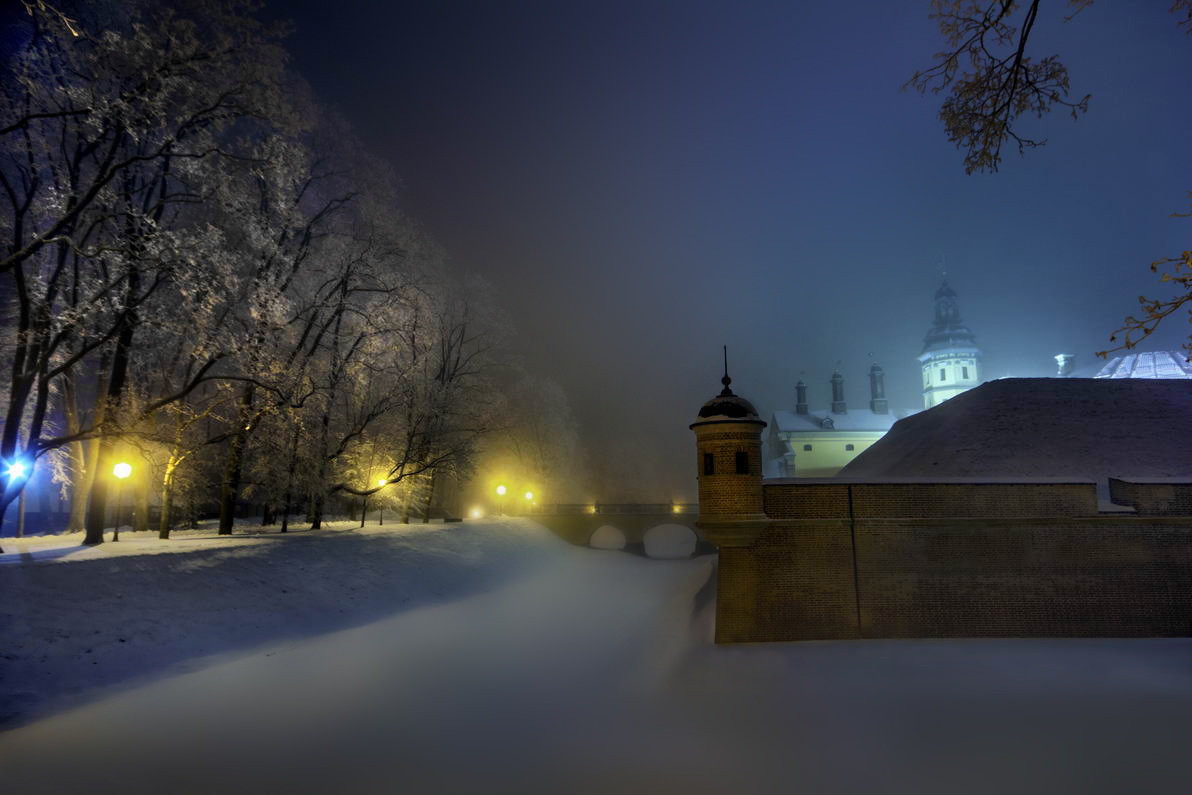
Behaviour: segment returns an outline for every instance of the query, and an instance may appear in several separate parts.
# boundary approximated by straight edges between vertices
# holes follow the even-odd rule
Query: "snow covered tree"
[[[286,153],[279,128],[295,129],[298,119],[290,110],[282,52],[274,34],[254,21],[245,2],[209,0],[166,7],[150,2],[83,5],[67,16],[44,4],[30,4],[28,39],[7,65],[0,109],[0,234],[6,239],[0,269],[15,298],[16,334],[0,453],[4,461],[33,460],[58,447],[93,438],[99,441],[72,452],[91,484],[87,520],[88,542],[100,542],[106,507],[107,477],[113,436],[213,377],[233,342],[219,321],[243,276],[245,259],[256,259],[271,243],[252,228],[277,169],[258,166]],[[135,359],[141,350],[181,338],[187,339],[185,378],[166,393],[147,394],[135,380]],[[52,433],[46,419],[61,384],[67,431]],[[220,204],[225,218],[245,220],[235,232],[210,223],[210,212]],[[10,480],[0,505],[8,504],[23,484]],[[89,413],[77,404],[84,392],[94,400]],[[95,388],[80,390],[79,377],[85,370]],[[255,193],[241,190],[245,177],[257,184]],[[129,400],[135,386],[145,399]]]

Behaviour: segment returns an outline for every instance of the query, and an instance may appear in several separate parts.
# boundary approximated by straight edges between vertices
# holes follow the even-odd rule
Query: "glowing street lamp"
[[[132,469],[131,465],[126,462],[118,462],[113,468],[113,474],[117,479],[115,515],[115,524],[113,538],[114,542],[119,540],[119,532],[121,507],[120,500],[122,482],[131,475]]]
[[[500,505],[501,513],[505,514],[505,496],[507,492],[507,488],[504,484],[500,484],[495,488],[496,493],[500,498]]]
[[[6,468],[6,476],[8,477],[10,484],[25,477],[27,470],[25,463],[20,460],[15,460]]]

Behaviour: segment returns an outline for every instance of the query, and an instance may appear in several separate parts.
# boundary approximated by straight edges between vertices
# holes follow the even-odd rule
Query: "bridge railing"
[[[627,503],[547,504],[536,506],[532,513],[554,515],[603,514],[627,515],[686,514],[698,514],[698,503],[667,503]]]

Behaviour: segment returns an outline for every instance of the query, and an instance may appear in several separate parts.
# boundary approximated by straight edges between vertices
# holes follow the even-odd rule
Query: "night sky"
[[[463,268],[483,275],[515,322],[526,369],[556,379],[568,393],[597,468],[612,455],[631,450],[659,500],[694,497],[693,443],[687,428],[700,404],[719,390],[721,344],[728,344],[733,385],[767,414],[792,405],[795,380],[807,380],[813,407],[829,402],[828,376],[839,365],[851,403],[865,405],[869,363],[885,367],[892,408],[920,408],[918,352],[933,315],[932,297],[943,266],[985,354],[985,377],[1051,374],[1054,353],[1074,353],[1088,367],[1140,293],[1160,294],[1148,262],[1186,248],[1192,221],[1169,217],[1188,208],[1191,42],[1161,1],[1101,0],[1066,24],[1067,3],[1044,2],[1029,52],[1038,57],[1058,52],[1071,70],[1073,94],[1092,93],[1089,113],[1075,122],[1058,112],[1025,128],[1050,142],[1022,158],[1010,150],[998,175],[967,175],[937,116],[940,99],[899,89],[943,44],[924,2],[426,2],[270,0],[268,14],[293,20],[292,57],[323,103],[339,111],[402,178],[405,207]],[[1151,347],[1178,348],[1189,330],[1184,318],[1174,317]]]

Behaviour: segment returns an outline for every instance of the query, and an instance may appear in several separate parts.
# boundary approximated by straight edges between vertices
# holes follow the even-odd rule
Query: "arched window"
[[[735,464],[736,474],[749,474],[749,457],[747,452],[743,451],[737,451],[735,454]]]
[[[715,475],[714,455],[711,453],[703,453],[703,475]]]

